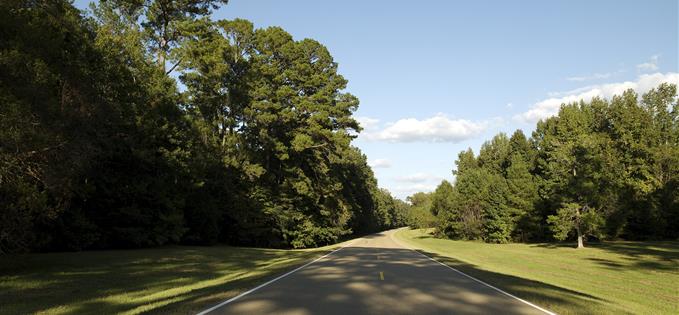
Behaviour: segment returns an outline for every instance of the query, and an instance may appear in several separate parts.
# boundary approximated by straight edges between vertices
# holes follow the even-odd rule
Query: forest
[[[296,40],[280,27],[257,29],[248,20],[210,20],[211,11],[227,4],[227,0],[102,0],[85,15],[68,1],[8,0],[0,2],[0,175],[0,253],[145,247],[167,244],[224,244],[292,248],[313,247],[333,243],[351,234],[358,235],[405,225],[407,205],[380,188],[364,156],[351,142],[362,129],[352,116],[360,101],[344,90],[348,81],[337,72],[338,65],[323,44],[311,39]]]
[[[529,138],[519,129],[510,136],[502,133],[487,141],[476,155],[471,149],[458,153],[453,183],[443,181],[434,192],[413,194],[404,203],[379,186],[364,154],[351,143],[362,130],[353,116],[360,102],[345,90],[347,85],[329,51],[314,39],[296,40],[280,27],[258,29],[245,19],[211,21],[210,12],[227,4],[227,0],[108,0],[92,6],[88,14],[77,9],[68,0],[0,1],[0,208],[0,253],[147,247],[168,244],[224,244],[281,248],[306,248],[331,244],[352,235],[360,235],[401,226],[433,227],[440,237],[497,243],[566,240],[650,240],[679,238],[679,103],[676,84],[663,84],[641,96],[630,90],[611,98],[562,105],[558,115],[539,122]]]
[[[549,241],[580,238],[580,240],[675,240],[679,238],[679,104],[676,85],[664,83],[640,97],[631,89],[608,100],[599,98],[562,105],[557,115],[538,122],[535,130],[529,138],[519,129],[510,136],[501,133],[484,143],[477,155],[470,149],[459,153],[454,171],[455,183],[444,181],[431,194],[420,193],[413,204],[413,224],[422,227],[435,227],[439,236],[457,239],[478,240],[495,243]]]

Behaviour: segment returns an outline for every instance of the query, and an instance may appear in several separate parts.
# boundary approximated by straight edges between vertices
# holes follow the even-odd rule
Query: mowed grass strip
[[[340,244],[321,248],[304,250],[286,250],[217,246],[211,247],[177,246],[148,249],[96,251],[71,253],[52,253],[0,256],[0,314],[75,314],[86,313],[111,314],[115,313],[130,314],[148,313],[169,314],[182,314],[195,313],[236,295],[308,261],[337,248]]]
[[[587,248],[578,250],[571,244],[489,244],[480,242],[439,239],[432,237],[429,230],[404,230],[397,231],[396,237],[403,242],[440,261],[522,298],[560,314],[679,314],[679,242],[609,242],[589,244]]]

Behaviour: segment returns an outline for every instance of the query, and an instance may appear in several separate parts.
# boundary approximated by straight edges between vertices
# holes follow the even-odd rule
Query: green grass
[[[338,245],[306,250],[282,250],[218,246],[212,247],[178,246],[149,249],[97,251],[70,253],[55,253],[0,256],[0,314],[23,314],[32,313],[55,314],[90,313],[105,314],[119,313],[128,314],[148,313],[169,314],[183,314],[194,313],[238,294],[269,278],[273,277],[324,253]]]
[[[679,242],[610,242],[591,244],[588,248],[577,250],[570,244],[488,244],[479,242],[446,240],[432,237],[427,230],[404,230],[397,231],[396,237],[405,243],[440,261],[522,298],[560,314],[679,314]]]

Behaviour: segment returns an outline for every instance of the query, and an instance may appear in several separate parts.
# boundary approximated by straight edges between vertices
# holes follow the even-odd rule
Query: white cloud
[[[409,196],[415,193],[420,192],[430,192],[435,190],[437,186],[436,184],[427,184],[418,183],[410,185],[402,186],[398,186],[390,190],[396,193],[401,196]]]
[[[645,63],[640,64],[636,66],[639,72],[647,72],[654,71],[658,70],[658,65],[659,55],[653,55],[649,61]]]
[[[588,101],[595,97],[610,98],[615,95],[619,95],[629,89],[634,89],[638,94],[642,94],[664,82],[679,84],[679,73],[656,73],[652,74],[641,74],[636,81],[629,81],[589,86],[591,87],[582,88],[572,91],[573,93],[564,95],[559,97],[552,97],[541,101],[534,104],[531,109],[521,114],[514,116],[514,119],[525,122],[534,122],[557,114],[560,108],[561,104],[568,103],[577,102],[581,100]]]
[[[567,95],[575,94],[579,94],[590,90],[597,87],[597,85],[590,85],[582,87],[566,91],[548,92],[547,94],[549,98],[555,98]]]
[[[451,119],[442,114],[438,114],[433,117],[421,120],[414,118],[401,119],[381,130],[372,132],[364,132],[363,136],[368,140],[396,142],[458,142],[475,137],[487,129],[487,122],[474,122],[462,119]]]
[[[572,81],[579,82],[592,80],[601,79],[606,79],[611,77],[613,73],[594,73],[594,74],[586,76],[579,76],[566,78],[567,81]]]
[[[372,161],[371,161],[368,163],[370,167],[375,168],[387,168],[391,167],[391,163],[389,160],[385,159],[376,159]]]
[[[510,102],[511,103],[507,103],[506,106],[506,108],[510,108],[509,109],[513,108],[514,104]]]
[[[356,119],[359,123],[361,127],[367,130],[375,129],[378,125],[380,120],[378,119],[367,117],[356,117]]]
[[[411,175],[395,177],[395,180],[399,182],[415,183],[432,182],[437,182],[437,183],[443,180],[443,177],[433,175],[425,173],[416,173]]]

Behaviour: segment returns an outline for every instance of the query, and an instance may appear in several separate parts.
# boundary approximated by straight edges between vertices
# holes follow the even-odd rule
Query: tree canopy
[[[330,244],[351,233],[367,233],[405,224],[406,205],[380,189],[364,155],[350,143],[361,129],[352,115],[359,105],[358,99],[345,91],[347,81],[337,71],[337,64],[324,46],[313,39],[296,40],[281,28],[256,29],[246,19],[210,21],[209,12],[228,1],[206,0],[192,1],[103,1],[93,7],[91,18],[73,7],[69,1],[28,1],[11,0],[0,3],[0,125],[0,252],[8,252],[152,246],[170,243],[212,244],[220,241],[231,244],[298,248]]]
[[[509,138],[504,134],[499,134],[482,146],[478,156],[470,150],[460,152],[453,173],[456,177],[454,185],[444,182],[434,192],[432,210],[436,217],[438,233],[453,238],[484,240],[490,242],[561,240],[570,238],[627,239],[679,239],[679,102],[676,85],[664,83],[640,97],[631,89],[608,100],[596,98],[589,102],[580,102],[562,105],[558,115],[539,122],[529,140],[519,129]]]

